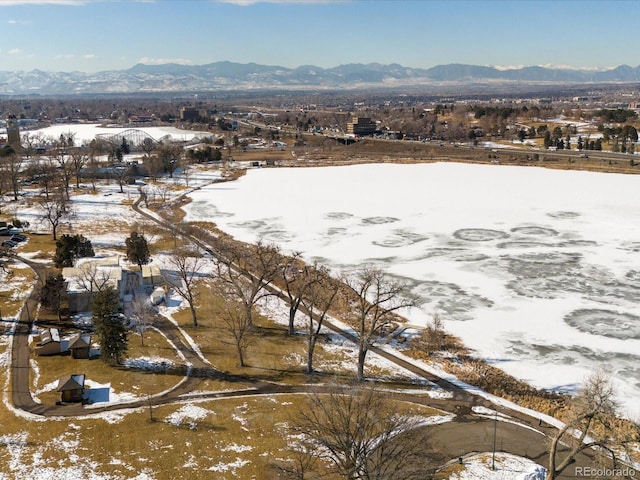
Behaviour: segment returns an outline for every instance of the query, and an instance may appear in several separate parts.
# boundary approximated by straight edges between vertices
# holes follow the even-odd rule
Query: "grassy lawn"
[[[12,262],[8,269],[10,273],[0,272],[0,315],[3,319],[15,317],[21,308],[25,299],[29,294],[36,280],[36,277],[32,270],[23,264]]]
[[[68,355],[60,356],[34,356],[31,361],[32,369],[30,370],[32,389],[43,404],[53,404],[60,399],[60,394],[55,391],[58,379],[65,375],[82,373],[86,375],[86,379],[103,385],[110,384],[115,394],[120,395],[125,394],[129,397],[144,397],[162,392],[174,386],[183,379],[181,375],[152,373],[143,369],[128,368],[109,365],[97,358],[91,359],[74,359]],[[143,358],[161,360],[178,365],[183,363],[174,350],[162,335],[152,330],[145,333],[144,346],[141,345],[140,337],[136,335],[130,335],[129,346],[127,357],[133,360]]]
[[[86,479],[90,473],[106,476],[94,478],[133,478],[144,472],[151,478],[169,480],[176,478],[205,479],[250,479],[281,478],[272,466],[274,462],[288,457],[288,425],[295,414],[305,406],[305,395],[270,395],[259,397],[220,399],[185,405],[178,404],[139,410],[103,418],[48,420],[44,429],[42,422],[22,420],[0,406],[2,429],[0,443],[8,448],[0,448],[0,471],[17,473],[16,478],[31,478],[46,468],[54,468],[62,478],[63,472],[73,472]],[[410,415],[430,416],[439,413],[426,407],[398,403],[398,410]],[[20,466],[15,465],[15,460],[20,460]]]

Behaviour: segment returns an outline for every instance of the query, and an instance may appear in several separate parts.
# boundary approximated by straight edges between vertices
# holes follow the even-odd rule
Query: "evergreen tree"
[[[147,265],[150,261],[150,254],[148,244],[146,239],[143,234],[138,234],[138,232],[132,232],[130,236],[125,239],[127,259],[131,262],[137,264],[141,270],[142,265]]]
[[[594,148],[594,150],[601,151],[602,149],[602,140],[603,139],[599,138],[595,141]]]
[[[525,129],[522,129],[518,130],[518,138],[520,142],[523,142],[527,135],[527,133]]]
[[[54,263],[57,268],[72,267],[77,259],[87,257],[91,257],[95,255],[91,241],[82,235],[72,235],[64,234],[56,240],[56,251],[54,257]]]
[[[65,290],[64,286],[65,280],[62,274],[49,274],[47,277],[44,285],[40,291],[40,301],[43,307],[48,310],[56,313],[60,322],[62,320],[61,313],[61,308],[63,297]]]
[[[105,289],[97,293],[94,298],[92,304],[92,316],[94,325],[101,348],[101,358],[106,362],[120,364],[122,357],[127,352],[127,334],[118,293],[113,287],[107,286]]]
[[[129,154],[130,152],[130,146],[125,137],[123,135],[121,145],[120,144],[120,149],[123,154]]]

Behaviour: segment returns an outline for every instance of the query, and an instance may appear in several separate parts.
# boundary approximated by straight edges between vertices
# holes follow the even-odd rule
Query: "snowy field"
[[[211,185],[190,194],[194,201],[186,207],[188,220],[210,220],[241,240],[254,241],[259,238],[280,244],[286,251],[300,250],[308,260],[317,259],[339,273],[366,263],[374,264],[407,281],[423,303],[406,314],[412,324],[426,324],[436,311],[445,322],[446,328],[491,363],[539,387],[572,392],[592,369],[602,365],[614,374],[624,410],[634,418],[640,417],[640,255],[640,232],[637,226],[640,210],[637,200],[640,177],[522,167],[490,166],[439,163],[415,165],[366,165],[324,168],[252,170],[236,182]]]

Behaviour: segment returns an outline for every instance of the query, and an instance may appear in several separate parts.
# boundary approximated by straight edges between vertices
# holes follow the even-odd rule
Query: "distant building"
[[[362,135],[370,135],[375,133],[377,127],[375,122],[371,121],[371,119],[367,117],[352,117],[351,121],[347,123],[347,133],[352,134],[357,136]]]
[[[20,148],[20,142],[19,125],[17,117],[14,115],[8,115],[6,118],[6,122],[7,142],[17,152]]]
[[[200,119],[200,110],[194,107],[181,107],[179,111],[180,121],[192,121]]]

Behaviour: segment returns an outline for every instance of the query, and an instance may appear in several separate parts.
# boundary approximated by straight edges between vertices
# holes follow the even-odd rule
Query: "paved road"
[[[544,435],[540,432],[511,423],[475,417],[463,417],[454,422],[448,422],[428,428],[428,442],[425,448],[425,460],[427,468],[437,468],[454,458],[463,457],[468,453],[492,452],[495,427],[496,451],[509,453],[528,458],[543,466],[548,465],[548,444]],[[576,467],[594,466],[594,460],[588,455],[579,455],[573,465],[569,466],[559,478],[564,479],[578,478],[574,475]]]

